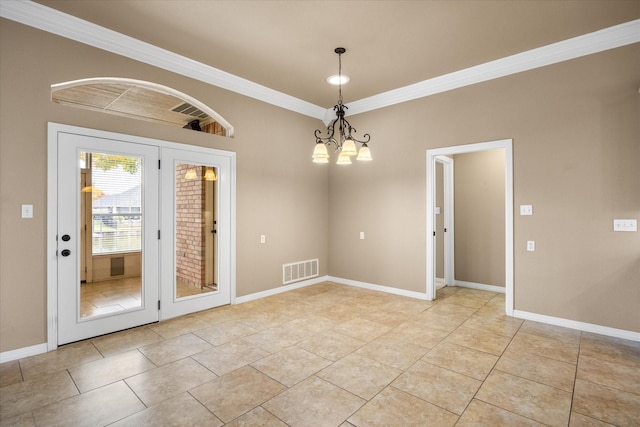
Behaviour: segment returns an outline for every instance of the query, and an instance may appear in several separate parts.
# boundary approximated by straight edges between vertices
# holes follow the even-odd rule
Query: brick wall
[[[204,212],[205,194],[204,167],[179,163],[176,168],[176,280],[198,287],[205,285],[205,227]],[[197,179],[185,179],[185,175],[190,168],[196,170]]]

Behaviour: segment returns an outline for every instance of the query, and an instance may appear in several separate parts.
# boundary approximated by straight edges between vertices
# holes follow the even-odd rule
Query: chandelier
[[[327,147],[333,144],[335,147],[335,152],[339,154],[336,164],[352,164],[351,157],[357,155],[356,160],[361,161],[371,161],[372,159],[370,150],[368,146],[370,139],[370,134],[363,134],[363,140],[358,140],[351,135],[356,131],[345,118],[345,111],[348,107],[343,102],[341,88],[342,84],[341,63],[341,55],[346,52],[345,48],[339,47],[334,50],[338,55],[339,63],[339,72],[338,77],[339,93],[338,102],[333,108],[337,117],[327,126],[326,132],[327,136],[323,137],[320,129],[315,130],[314,134],[316,139],[316,143],[312,158],[314,163],[329,163],[329,156]],[[361,144],[360,150],[357,149],[356,143]]]

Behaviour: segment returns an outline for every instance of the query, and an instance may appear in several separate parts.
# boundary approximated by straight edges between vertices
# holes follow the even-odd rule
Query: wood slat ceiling
[[[183,127],[192,120],[196,119],[200,120],[201,127],[215,122],[209,115],[203,118],[171,111],[176,107],[184,103],[182,99],[176,97],[133,85],[117,83],[104,84],[92,84],[76,86],[54,90],[52,92],[52,101],[60,104],[73,106],[159,123],[179,127]]]

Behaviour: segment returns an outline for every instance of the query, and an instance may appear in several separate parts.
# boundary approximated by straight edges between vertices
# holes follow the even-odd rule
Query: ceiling
[[[143,41],[324,108],[330,108],[337,101],[337,89],[326,82],[328,76],[337,73],[338,63],[334,48],[340,46],[348,50],[343,56],[343,72],[352,78],[342,89],[345,103],[367,97],[563,40],[640,18],[640,2],[636,0],[566,1],[298,1],[117,0],[36,0],[41,4]]]

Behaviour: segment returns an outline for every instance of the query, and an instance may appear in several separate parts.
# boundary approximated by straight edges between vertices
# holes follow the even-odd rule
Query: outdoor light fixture
[[[338,77],[339,95],[338,102],[333,108],[337,117],[328,125],[326,130],[327,136],[323,138],[321,129],[315,130],[314,134],[316,139],[316,143],[312,158],[314,163],[329,163],[329,156],[327,148],[331,144],[335,145],[335,152],[339,153],[336,164],[351,164],[351,157],[357,155],[356,160],[363,161],[371,161],[372,159],[370,150],[368,146],[370,139],[370,134],[364,134],[363,140],[358,140],[351,135],[356,131],[345,118],[345,111],[348,107],[343,104],[341,89],[342,84],[341,61],[341,55],[346,52],[345,48],[339,47],[334,50],[338,54],[339,60],[339,72]],[[357,149],[356,143],[361,144],[360,150]],[[336,133],[336,125],[337,127],[337,136]]]

